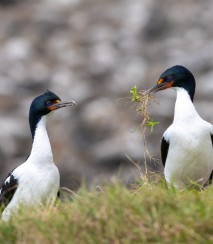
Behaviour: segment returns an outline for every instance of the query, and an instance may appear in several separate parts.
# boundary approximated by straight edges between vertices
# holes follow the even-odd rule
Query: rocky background
[[[131,108],[129,91],[135,84],[140,89],[147,89],[154,85],[161,73],[166,69],[176,64],[180,64],[189,68],[194,74],[197,80],[197,89],[195,99],[195,104],[198,111],[204,119],[213,122],[212,108],[213,96],[213,2],[209,0],[200,1],[196,0],[175,1],[163,0],[52,0],[0,0],[0,180],[2,181],[10,170],[24,161],[31,148],[31,138],[28,122],[28,111],[32,99],[47,89],[52,90],[64,100],[76,100],[77,106],[73,108],[67,108],[56,112],[49,121],[48,130],[53,149],[55,161],[60,171],[62,185],[76,190],[82,182],[89,186],[100,185],[104,182],[113,182],[118,178],[128,185],[140,176],[136,167],[127,159],[126,155],[143,166],[143,156],[144,150],[140,127],[141,120]],[[151,104],[150,109],[151,118],[161,123],[152,132],[147,134],[147,141],[150,152],[160,159],[160,140],[164,131],[172,121],[175,98],[175,91],[165,91],[155,95],[161,104]],[[160,164],[149,163],[149,167],[153,170],[161,170]]]

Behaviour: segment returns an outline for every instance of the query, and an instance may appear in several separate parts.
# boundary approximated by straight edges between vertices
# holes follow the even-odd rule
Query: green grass
[[[20,213],[15,219],[7,223],[0,223],[0,243],[40,243],[44,244],[48,243],[52,244],[59,243],[126,243],[144,243],[148,242],[169,243],[213,243],[213,186],[203,191],[190,190],[178,191],[174,189],[168,189],[162,184],[156,184],[147,183],[132,190],[129,190],[118,184],[114,186],[107,186],[103,188],[101,192],[88,192],[84,190],[70,202],[60,204],[52,209],[44,209],[36,212],[32,211],[24,212]]]

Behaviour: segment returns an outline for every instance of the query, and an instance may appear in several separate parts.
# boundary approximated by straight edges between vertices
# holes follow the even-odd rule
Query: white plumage
[[[173,184],[177,187],[181,187],[189,185],[189,183],[193,181],[202,186],[207,182],[213,169],[213,153],[211,137],[213,134],[213,126],[201,118],[197,112],[193,104],[187,91],[182,88],[176,87],[177,97],[175,108],[174,120],[172,124],[165,132],[163,136],[166,141],[169,142],[169,148],[164,170],[166,181]]]
[[[161,150],[162,162],[164,166],[164,172],[166,181],[178,188],[187,187],[193,184],[197,184],[203,186],[209,181],[213,173],[213,126],[209,123],[203,120],[198,114],[193,104],[194,95],[195,93],[196,83],[193,75],[187,68],[177,65],[168,69],[161,74],[156,85],[149,90],[150,93],[156,92],[170,88],[174,88],[177,93],[177,97],[175,106],[174,119],[172,124],[164,133],[161,143]]]
[[[9,220],[12,214],[19,206],[21,204],[34,207],[45,205],[51,205],[55,202],[57,194],[59,190],[59,182],[60,180],[58,168],[56,166],[53,161],[53,156],[49,140],[46,129],[46,125],[47,115],[42,117],[37,126],[35,133],[34,141],[32,146],[32,150],[30,155],[26,161],[15,169],[12,174],[13,177],[18,180],[18,186],[16,191],[13,197],[2,213],[2,220],[6,221]],[[6,181],[9,182],[11,177],[10,175]]]
[[[45,205],[51,206],[55,201],[59,190],[60,178],[58,169],[54,163],[52,151],[46,128],[47,119],[50,114],[54,110],[64,107],[75,105],[75,102],[61,102],[61,99],[55,94],[49,91],[48,91],[34,99],[30,107],[29,120],[30,127],[33,141],[32,148],[30,155],[25,162],[13,170],[8,176],[1,186],[0,191],[0,204],[3,209],[2,220],[6,221],[10,219],[14,212],[16,212],[20,205],[27,207],[36,208]]]

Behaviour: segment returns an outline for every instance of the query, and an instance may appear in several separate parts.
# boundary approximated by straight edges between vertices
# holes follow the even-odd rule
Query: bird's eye
[[[169,76],[165,77],[165,81],[167,82],[171,82],[169,81],[173,80],[173,78],[170,74]]]
[[[46,104],[48,106],[50,106],[54,104],[54,101],[47,101]]]

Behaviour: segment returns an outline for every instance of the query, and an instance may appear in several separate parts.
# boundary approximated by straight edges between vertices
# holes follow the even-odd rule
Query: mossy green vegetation
[[[213,186],[203,191],[191,190],[187,190],[179,191],[172,188],[168,189],[165,184],[157,183],[145,183],[136,186],[132,190],[124,187],[119,184],[103,187],[100,192],[83,190],[79,195],[75,195],[72,200],[65,203],[60,203],[55,207],[51,209],[42,209],[35,211],[21,211],[14,219],[7,223],[0,223],[0,243],[40,243],[44,244],[49,243],[53,244],[58,243],[142,243],[150,242],[167,243],[213,243]]]

